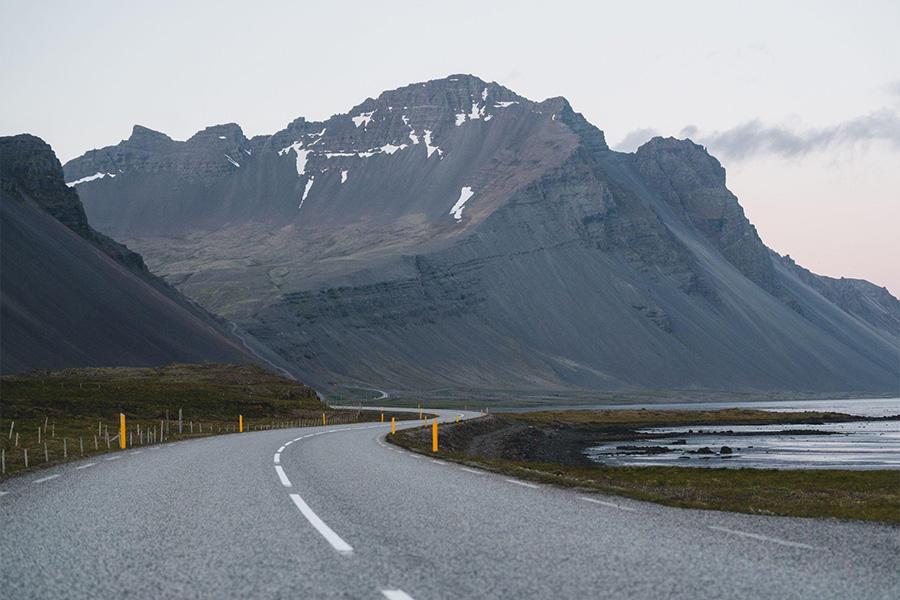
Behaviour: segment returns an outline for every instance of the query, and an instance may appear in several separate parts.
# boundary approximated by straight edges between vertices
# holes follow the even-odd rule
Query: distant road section
[[[4,598],[141,597],[256,598],[654,598],[896,598],[900,589],[900,539],[895,528],[873,524],[764,517],[679,509],[538,485],[407,452],[384,441],[390,423],[365,423],[357,425],[280,430],[211,437],[64,465],[0,484],[0,589]],[[435,411],[445,420],[456,419],[457,411]]]

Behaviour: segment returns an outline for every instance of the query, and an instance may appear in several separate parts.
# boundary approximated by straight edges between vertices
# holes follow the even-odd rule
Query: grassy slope
[[[755,514],[864,520],[900,524],[900,471],[890,471],[721,469],[680,467],[639,467],[577,466],[480,456],[457,450],[440,450],[440,457],[531,480],[619,495],[678,507],[723,510]],[[747,410],[703,411],[653,411],[592,411],[525,413],[502,416],[538,426],[543,424],[608,427],[636,427],[678,425],[732,424],[791,424],[821,420],[854,420],[846,415],[813,413],[776,413]],[[398,432],[390,441],[416,451],[430,454],[430,432],[426,427]],[[464,425],[443,425],[442,429]]]
[[[172,441],[185,438],[232,432],[236,429],[239,415],[243,415],[245,431],[302,425],[320,425],[323,412],[330,423],[344,423],[376,419],[380,415],[364,412],[331,410],[321,403],[311,388],[252,365],[208,365],[173,365],[163,368],[86,368],[3,376],[0,380],[0,445],[5,451],[6,477],[24,472],[24,450],[28,448],[29,470],[68,460],[118,450],[114,441],[107,450],[106,432],[113,438],[117,432],[119,412],[126,414],[129,440],[136,446],[149,443],[146,432],[155,430],[154,441]],[[182,433],[178,433],[177,422],[179,407],[183,415]]]

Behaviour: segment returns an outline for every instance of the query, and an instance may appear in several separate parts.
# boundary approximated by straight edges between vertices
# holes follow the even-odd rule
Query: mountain
[[[466,74],[389,90],[321,123],[297,119],[276,134],[247,138],[236,124],[209,127],[183,142],[139,126],[120,144],[88,152],[64,165],[66,180],[78,189],[93,224],[141,251],[152,269],[209,310],[235,320],[293,364],[308,381],[412,391],[449,389],[514,394],[646,389],[854,392],[897,392],[900,315],[897,299],[872,284],[819,277],[768,250],[725,183],[725,170],[705,149],[687,140],[655,138],[630,155],[609,150],[603,134],[560,97],[535,103],[501,86]]]
[[[62,167],[49,145],[31,134],[0,138],[0,373],[84,366],[158,366],[176,362],[216,362],[245,363],[257,360],[208,313],[148,271],[140,255],[90,227],[76,190],[64,184]]]

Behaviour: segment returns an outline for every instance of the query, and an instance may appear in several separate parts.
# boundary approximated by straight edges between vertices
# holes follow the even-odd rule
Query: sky
[[[3,0],[0,4],[4,33],[0,40],[0,135],[30,132],[47,140],[63,161],[128,137],[136,122],[183,140],[208,125],[237,122],[248,136],[276,132],[298,116],[319,121],[397,86],[466,72],[502,84],[533,100],[562,95],[604,132],[611,147],[629,152],[654,135],[688,137],[706,146],[727,168],[728,183],[768,246],[820,274],[864,278],[900,292],[900,2],[759,1],[601,2],[583,1],[439,2],[395,0],[391,2],[103,1]]]

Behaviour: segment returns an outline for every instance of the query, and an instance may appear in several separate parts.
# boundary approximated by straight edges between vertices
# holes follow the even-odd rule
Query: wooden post
[[[48,443],[44,442],[44,446],[45,462],[49,462],[49,458],[47,444]]]
[[[15,420],[11,421],[9,435],[8,434],[8,439],[12,439],[12,436],[14,428],[14,421]]]
[[[80,455],[83,456],[84,456],[83,442],[83,437],[79,436]]]
[[[24,457],[24,464],[25,468],[28,468],[28,452],[27,448],[25,448],[23,449]]]
[[[41,443],[41,429],[39,426],[38,430],[37,441],[40,446]]]
[[[6,472],[5,448],[1,448],[3,449],[0,449],[0,474],[5,474]]]
[[[67,458],[67,438],[64,437],[63,440],[63,446],[64,454],[64,458]]]
[[[179,408],[178,415],[178,433],[182,435],[183,429],[182,408]]]

